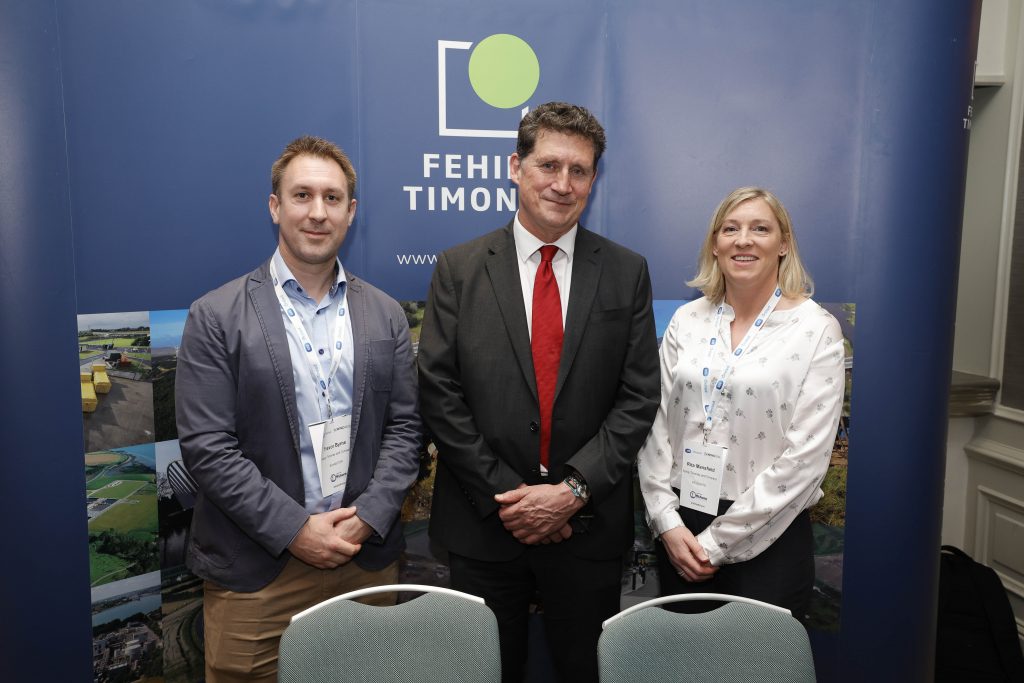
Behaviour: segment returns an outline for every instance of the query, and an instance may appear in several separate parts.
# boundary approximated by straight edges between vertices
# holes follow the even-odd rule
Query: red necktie
[[[548,468],[550,446],[553,403],[563,339],[562,312],[558,287],[552,268],[552,261],[559,248],[553,245],[546,245],[540,248],[541,258],[534,285],[532,311],[532,334],[531,343],[540,411],[540,461],[544,468]]]

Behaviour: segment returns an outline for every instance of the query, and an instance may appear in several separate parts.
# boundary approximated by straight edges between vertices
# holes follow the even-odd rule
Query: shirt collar
[[[282,287],[286,289],[291,288],[298,290],[300,286],[298,282],[284,260],[280,252],[280,248],[277,247],[272,258],[274,262]],[[344,292],[347,285],[347,276],[341,263],[340,258],[336,257],[336,271],[335,280],[329,290],[330,297],[335,296],[338,291]]]
[[[528,231],[521,223],[517,211],[513,223],[513,235],[518,256],[521,262],[526,262],[541,247],[546,244]],[[573,255],[575,240],[578,230],[578,223],[553,243],[557,247],[566,254],[570,262]]]

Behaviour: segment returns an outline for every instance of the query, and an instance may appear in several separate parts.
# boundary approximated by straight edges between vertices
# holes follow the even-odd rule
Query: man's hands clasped
[[[373,534],[373,530],[357,516],[355,507],[348,507],[311,515],[290,544],[288,549],[295,557],[312,566],[321,569],[332,569],[347,563],[360,551],[362,543]]]
[[[566,484],[543,484],[530,486],[523,483],[513,490],[496,495],[495,499],[501,506],[498,514],[506,529],[519,541],[526,544],[558,543],[571,537],[573,531],[568,521],[585,503],[575,496]]]

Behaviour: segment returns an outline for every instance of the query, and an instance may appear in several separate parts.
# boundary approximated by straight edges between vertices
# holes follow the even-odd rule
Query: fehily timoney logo
[[[489,36],[477,42],[438,40],[438,135],[442,138],[491,138],[494,142],[452,141],[440,149],[436,147],[420,151],[417,163],[422,181],[401,185],[409,212],[465,212],[506,214],[517,209],[516,185],[510,181],[508,164],[514,145],[497,139],[516,139],[520,121],[531,109],[526,104],[537,90],[540,80],[540,63],[532,47],[519,36],[501,33]],[[427,144],[438,145],[437,138]]]
[[[540,79],[540,64],[535,52],[527,42],[517,36],[509,34],[493,34],[476,43],[463,41],[438,40],[438,132],[439,136],[491,138],[516,138],[519,120],[529,112],[529,106],[522,107],[536,90]],[[451,93],[467,80],[478,99],[491,107],[509,111],[508,128],[494,128],[472,127],[472,114],[461,110]]]

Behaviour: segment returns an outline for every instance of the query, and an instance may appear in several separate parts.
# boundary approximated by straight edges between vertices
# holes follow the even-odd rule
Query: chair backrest
[[[706,593],[675,596],[653,600],[633,607],[606,621],[598,646],[601,683],[634,682],[639,679],[685,682],[732,681],[781,683],[813,683],[815,679],[813,658],[806,630],[787,610],[754,600],[719,594]],[[697,614],[679,614],[656,608],[660,604],[687,600],[721,600],[726,604],[708,612]]]
[[[279,683],[293,683],[343,681],[354,683],[386,681],[392,683],[434,681],[499,682],[500,678],[500,656],[496,618],[481,598],[452,590],[413,584],[400,584],[360,590],[330,599],[296,615],[282,636],[279,654]],[[365,605],[352,600],[365,595],[389,591],[417,591],[425,594],[401,605],[385,607]]]

